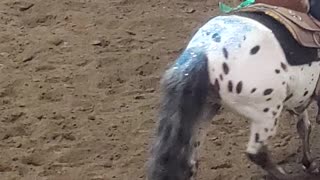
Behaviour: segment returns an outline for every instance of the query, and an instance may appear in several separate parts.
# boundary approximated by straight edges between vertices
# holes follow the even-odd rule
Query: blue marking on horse
[[[190,66],[192,64],[197,63],[197,61],[205,59],[198,56],[203,56],[207,54],[207,52],[212,51],[219,50],[216,45],[223,42],[229,50],[233,50],[239,47],[244,38],[254,27],[242,22],[240,19],[233,19],[227,18],[224,16],[219,17],[213,18],[207,22],[204,26],[199,29],[191,40],[186,49],[180,56],[176,61],[175,66],[176,70],[178,67],[181,71],[182,66],[185,68]],[[230,24],[234,25],[234,29],[230,31],[230,29],[227,30],[225,24]],[[236,37],[233,36],[234,32],[236,32],[240,35]]]

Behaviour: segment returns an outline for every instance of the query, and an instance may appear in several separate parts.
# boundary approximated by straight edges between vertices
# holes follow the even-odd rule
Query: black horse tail
[[[209,87],[208,62],[206,54],[202,53],[195,53],[191,51],[185,51],[171,68],[167,70],[162,79],[162,96],[160,104],[160,111],[155,140],[151,150],[151,157],[148,162],[147,179],[150,180],[186,180],[190,178],[192,174],[190,161],[194,147],[193,144],[195,131],[205,105]]]

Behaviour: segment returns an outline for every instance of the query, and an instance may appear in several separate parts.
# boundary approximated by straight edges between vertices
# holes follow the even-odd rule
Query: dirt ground
[[[216,0],[43,0],[0,0],[0,7],[0,180],[132,180],[145,179],[144,166],[147,156],[148,145],[152,137],[159,93],[159,80],[163,71],[179,54],[197,28],[210,18],[219,13]],[[245,180],[254,179],[263,172],[247,160],[244,154],[245,147],[248,140],[248,121],[230,113],[226,112],[221,114],[210,123],[201,156],[199,180]],[[299,161],[299,141],[295,132],[295,121],[285,113],[277,138],[273,140],[273,156],[279,162],[284,163],[289,162],[295,164]],[[320,144],[315,144],[315,148],[319,148]],[[315,131],[313,136],[320,135]],[[315,118],[313,112],[311,118]],[[292,169],[291,164],[288,169]]]

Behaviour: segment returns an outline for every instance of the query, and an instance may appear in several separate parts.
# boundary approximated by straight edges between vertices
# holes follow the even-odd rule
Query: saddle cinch
[[[297,42],[303,46],[313,48],[320,48],[320,21],[308,14],[309,8],[309,4],[306,4],[300,3],[301,4],[293,3],[297,0],[282,0],[284,1],[279,0],[275,1],[276,0],[256,0],[256,3],[241,9],[238,11],[251,12],[261,12],[272,17],[286,27],[297,41]]]

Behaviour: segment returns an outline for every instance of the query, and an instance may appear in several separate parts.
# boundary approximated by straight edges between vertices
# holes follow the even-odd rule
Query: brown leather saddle
[[[313,48],[320,48],[320,22],[308,14],[309,8],[309,4],[294,4],[293,2],[298,0],[256,0],[257,3],[241,9],[238,11],[251,12],[261,12],[267,15],[272,17],[286,27],[297,41],[297,42],[303,46]],[[264,3],[258,3],[262,1]]]
[[[275,6],[282,7],[297,11],[305,13],[308,13],[310,9],[310,1],[308,0],[255,0],[255,3],[260,3],[267,4]]]

